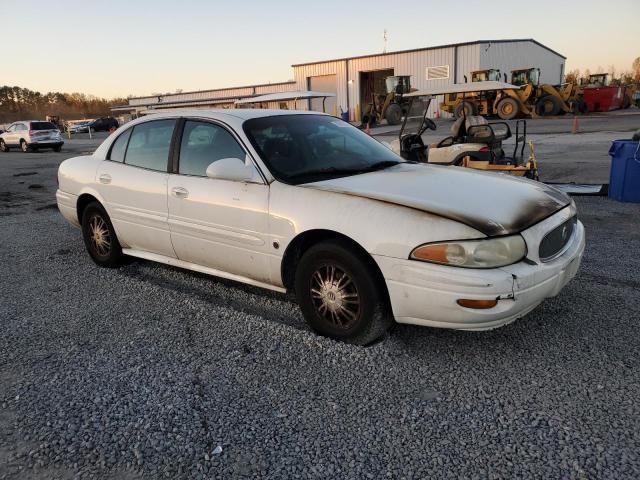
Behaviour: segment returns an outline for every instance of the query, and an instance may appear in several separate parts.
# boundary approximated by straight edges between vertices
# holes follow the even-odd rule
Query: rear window
[[[30,127],[31,130],[54,130],[58,128],[52,123],[50,122],[31,122]]]

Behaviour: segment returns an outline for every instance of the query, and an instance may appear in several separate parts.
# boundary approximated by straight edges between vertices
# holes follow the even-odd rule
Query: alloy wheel
[[[111,249],[111,236],[106,222],[101,216],[96,215],[91,218],[89,225],[90,242],[93,249],[100,256],[107,256]]]
[[[358,320],[360,313],[360,296],[356,285],[347,273],[335,265],[323,265],[314,272],[311,279],[310,291],[312,300],[318,315],[338,328],[347,330]]]

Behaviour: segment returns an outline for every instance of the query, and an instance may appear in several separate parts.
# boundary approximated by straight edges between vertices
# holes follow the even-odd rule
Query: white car
[[[15,122],[9,126],[6,132],[0,134],[0,151],[6,152],[13,148],[18,148],[23,152],[38,150],[42,148],[50,148],[57,152],[61,151],[64,142],[58,128],[52,122],[44,121],[31,120]]]
[[[366,134],[336,117],[315,113],[241,109],[185,111],[148,116],[126,124],[105,140],[93,155],[68,159],[59,166],[57,200],[60,211],[73,224],[81,227],[88,253],[99,266],[114,267],[127,255],[155,261],[282,292],[293,291],[310,326],[322,335],[362,344],[373,341],[395,322],[467,330],[483,330],[498,327],[525,315],[546,298],[556,295],[577,272],[585,246],[585,233],[570,197],[541,183],[458,168],[409,163]]]

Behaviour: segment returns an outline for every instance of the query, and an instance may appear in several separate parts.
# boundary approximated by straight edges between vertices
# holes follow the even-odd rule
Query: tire
[[[318,243],[304,253],[297,267],[295,277],[295,289],[297,300],[307,322],[314,331],[321,335],[354,344],[366,345],[383,336],[393,323],[386,287],[364,254],[357,252],[345,241],[336,240]]]
[[[520,112],[520,108],[518,103],[514,98],[507,97],[500,100],[497,106],[497,113],[499,117],[503,120],[510,120],[516,117]]]
[[[397,125],[401,123],[402,117],[402,108],[397,104],[393,103],[388,106],[385,113],[385,118],[389,125]]]
[[[53,146],[53,151],[56,152],[61,152],[62,146],[55,146],[54,148]]]
[[[579,114],[586,114],[587,112],[587,107],[586,103],[583,99],[579,98],[574,102],[574,113]]]
[[[547,95],[542,97],[537,101],[535,106],[536,110],[536,114],[540,116],[554,116],[559,114],[562,108],[560,100],[556,97],[552,95]]]
[[[454,117],[457,119],[463,117],[463,111],[466,117],[477,115],[476,107],[473,103],[465,101],[460,101],[454,109]]]
[[[23,153],[26,153],[31,151],[31,149],[25,140],[20,140],[20,148]]]
[[[5,140],[0,139],[0,152],[8,152],[9,150],[9,148],[4,141]]]
[[[376,116],[374,109],[370,106],[372,105],[367,105],[362,113],[362,117],[361,120],[363,125],[367,125],[368,123],[371,127],[372,126],[376,125],[377,121],[377,114]]]
[[[83,210],[81,223],[84,243],[89,255],[96,264],[102,267],[113,268],[120,266],[123,262],[124,257],[114,229],[108,215],[102,206],[96,202],[92,202]]]

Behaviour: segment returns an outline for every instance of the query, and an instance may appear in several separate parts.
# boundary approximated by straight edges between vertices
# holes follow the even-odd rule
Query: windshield
[[[344,121],[327,115],[278,115],[247,120],[243,125],[244,130],[252,144],[276,179],[291,184],[308,183],[325,179],[358,174],[381,169],[403,162],[402,158],[368,135]]]

